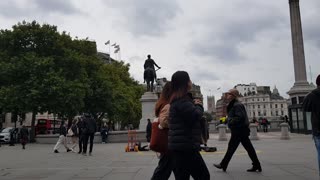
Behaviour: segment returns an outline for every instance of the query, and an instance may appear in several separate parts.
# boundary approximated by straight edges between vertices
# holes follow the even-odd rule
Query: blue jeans
[[[320,171],[320,136],[313,136],[313,137],[317,151],[318,159],[318,163],[319,169]],[[319,175],[320,177],[320,173],[319,171]]]

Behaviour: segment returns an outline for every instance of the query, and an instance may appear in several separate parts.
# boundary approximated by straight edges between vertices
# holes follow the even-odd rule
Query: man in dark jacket
[[[81,154],[84,146],[84,138],[85,136],[83,132],[84,126],[84,121],[82,117],[79,117],[78,120],[77,124],[78,130],[78,134],[79,132],[78,136],[79,140],[78,142],[79,146],[79,150],[78,154]]]
[[[303,105],[303,110],[306,112],[311,112],[312,132],[316,147],[318,154],[318,162],[319,168],[320,170],[320,76],[319,74],[316,81],[317,87],[317,88],[307,95],[304,100]],[[319,170],[319,175],[320,175],[320,171]]]
[[[89,113],[85,113],[84,116],[83,127],[82,132],[84,135],[84,142],[82,155],[86,155],[88,142],[90,137],[90,146],[89,153],[90,157],[92,155],[93,143],[95,133],[97,129],[96,121],[95,121]]]
[[[150,143],[152,130],[152,124],[150,119],[147,119],[146,134],[147,142]]]
[[[257,156],[254,148],[249,138],[250,132],[249,126],[249,122],[245,107],[238,100],[239,94],[238,90],[234,89],[230,89],[226,94],[226,99],[229,103],[227,107],[228,119],[228,125],[231,131],[231,137],[229,142],[227,151],[223,159],[220,164],[214,164],[215,167],[219,169],[223,169],[223,171],[226,171],[228,165],[233,155],[237,148],[240,143],[243,145],[252,161],[253,167],[247,170],[249,172],[262,171],[260,163]]]

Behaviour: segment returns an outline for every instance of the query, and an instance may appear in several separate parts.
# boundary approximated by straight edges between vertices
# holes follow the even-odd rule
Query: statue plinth
[[[139,130],[146,130],[147,123],[147,119],[150,119],[152,122],[155,117],[155,105],[158,99],[157,95],[155,93],[151,92],[147,92],[143,94],[140,100],[141,101],[142,109],[142,117],[140,121],[139,128]]]

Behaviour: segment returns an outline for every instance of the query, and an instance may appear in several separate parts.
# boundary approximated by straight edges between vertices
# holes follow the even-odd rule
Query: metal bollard
[[[226,125],[225,124],[221,124],[217,126],[219,132],[219,136],[218,140],[221,141],[227,141],[226,130]]]
[[[250,123],[249,127],[250,129],[250,137],[248,137],[252,140],[259,140],[259,138],[257,134],[257,131],[258,125],[254,123]]]
[[[280,139],[285,140],[289,140],[290,139],[289,132],[289,127],[288,123],[281,123],[280,125],[281,131],[281,135]]]

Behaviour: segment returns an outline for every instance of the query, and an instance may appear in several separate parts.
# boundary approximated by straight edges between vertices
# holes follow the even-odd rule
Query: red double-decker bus
[[[61,120],[59,119],[54,120],[52,119],[37,119],[36,130],[36,134],[52,134],[54,130],[57,134],[58,133],[61,122]]]

